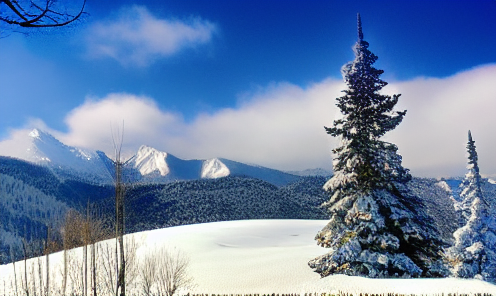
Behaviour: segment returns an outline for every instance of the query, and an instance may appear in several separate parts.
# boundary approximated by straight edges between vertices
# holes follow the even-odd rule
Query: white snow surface
[[[218,178],[228,176],[230,175],[230,171],[228,167],[218,159],[216,158],[215,158],[203,161],[201,172],[201,178]]]
[[[157,172],[162,176],[169,174],[170,170],[166,161],[167,156],[166,152],[159,151],[153,148],[143,145],[139,149],[136,155],[134,163],[134,167],[140,171],[141,175],[147,175],[152,173]]]
[[[240,221],[220,222],[182,226],[131,234],[142,243],[137,252],[139,258],[143,258],[144,254],[158,247],[171,246],[181,249],[190,259],[189,274],[193,277],[195,286],[183,292],[200,293],[302,293],[318,292],[337,293],[352,293],[357,296],[361,293],[397,293],[430,295],[444,293],[465,293],[471,295],[478,293],[491,293],[496,296],[496,285],[478,280],[466,280],[450,278],[442,279],[373,279],[340,275],[321,278],[308,267],[307,261],[325,253],[326,249],[317,246],[313,238],[317,232],[327,224],[328,220],[244,220]],[[8,283],[13,277],[12,264],[0,266],[0,291],[4,282]],[[54,270],[54,274],[60,275],[62,252],[51,255],[50,263]],[[10,286],[6,285],[7,292]]]

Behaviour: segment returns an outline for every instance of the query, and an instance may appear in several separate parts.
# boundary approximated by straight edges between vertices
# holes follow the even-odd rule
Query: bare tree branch
[[[76,14],[72,14],[63,11],[62,7],[52,8],[55,2],[52,0],[43,0],[44,5],[42,6],[32,1],[22,4],[14,0],[0,0],[0,11],[3,11],[0,15],[0,20],[10,25],[19,26],[25,28],[37,28],[58,27],[65,26],[79,19],[85,12],[84,12],[86,0],[82,0],[83,2],[81,7]],[[5,10],[1,7],[5,4]]]
[[[144,256],[140,268],[140,274],[141,278],[140,286],[141,290],[145,296],[155,295],[164,296],[172,296],[176,293],[178,289],[185,288],[193,285],[193,280],[188,274],[189,259],[185,253],[175,248],[163,248],[153,250]]]

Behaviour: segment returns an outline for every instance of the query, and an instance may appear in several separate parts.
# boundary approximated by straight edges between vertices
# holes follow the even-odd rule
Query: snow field
[[[496,296],[496,285],[477,280],[466,280],[450,278],[444,279],[372,279],[339,275],[322,278],[308,267],[307,262],[315,257],[325,253],[326,249],[317,246],[313,238],[318,231],[329,221],[325,220],[244,220],[240,221],[219,222],[181,226],[143,232],[131,235],[140,243],[137,252],[138,260],[153,249],[167,246],[181,249],[190,259],[189,274],[193,277],[195,286],[181,292],[217,294],[280,293],[303,293],[318,292],[337,293],[341,292],[357,295],[361,293],[396,293],[426,295],[445,293],[490,293]],[[10,292],[13,275],[12,264],[0,265],[0,294]],[[50,255],[51,281],[60,285],[61,280],[62,252]],[[24,264],[20,261],[16,266],[19,278],[19,270]],[[28,261],[28,267],[37,262],[35,258]],[[74,250],[75,254],[81,254],[80,250]]]

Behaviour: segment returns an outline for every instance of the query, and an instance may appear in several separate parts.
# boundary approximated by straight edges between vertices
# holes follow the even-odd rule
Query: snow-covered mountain
[[[146,176],[149,178],[157,178],[174,175],[179,178],[189,179],[204,178],[216,178],[228,176],[230,174],[230,170],[219,159],[199,160],[182,160],[171,155],[165,152],[159,151],[153,148],[146,146],[141,146],[136,154],[132,159],[131,163],[133,167],[139,171],[142,176]],[[200,168],[198,176],[198,168]],[[171,165],[173,166],[171,171]]]
[[[151,147],[145,146],[141,146],[136,154],[128,161],[127,168],[137,170],[142,178],[140,181],[149,182],[155,182],[162,183],[163,181],[180,180],[191,180],[203,178],[212,179],[223,177],[230,175],[230,170],[219,159],[197,160],[186,160],[180,159],[168,153],[160,151]]]
[[[128,172],[132,172],[134,177],[133,182],[150,183],[163,183],[172,181],[183,180],[214,179],[229,176],[236,176],[249,177],[263,180],[276,185],[284,185],[297,180],[299,176],[294,175],[280,171],[259,166],[249,165],[226,159],[220,158],[215,158],[204,160],[193,159],[191,160],[185,160],[178,158],[171,154],[146,146],[141,146],[136,154],[127,163]]]
[[[259,166],[249,165],[221,158],[215,158],[204,160],[196,159],[188,160],[180,159],[169,153],[146,146],[141,146],[136,154],[126,162],[124,173],[129,181],[143,183],[165,183],[173,181],[207,179],[212,179],[229,176],[240,176],[260,179],[279,186],[298,180],[299,176]],[[34,128],[22,141],[21,150],[15,157],[50,168],[59,178],[64,179],[68,178],[87,181],[100,184],[113,184],[114,169],[112,160],[100,151],[94,151],[69,146],[62,143],[50,134]]]
[[[109,161],[103,153],[98,153],[94,151],[68,146],[62,143],[50,134],[34,128],[22,141],[24,147],[21,148],[17,157],[32,163],[44,166],[49,168],[58,176],[64,179],[68,178],[85,180],[100,183],[108,183],[112,181],[112,177],[105,163]]]

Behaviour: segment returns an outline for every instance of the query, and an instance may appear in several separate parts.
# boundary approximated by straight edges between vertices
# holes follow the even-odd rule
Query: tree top
[[[363,41],[363,36],[361,20],[360,13],[357,13],[357,20],[358,36],[358,40],[359,42]]]

